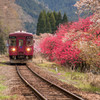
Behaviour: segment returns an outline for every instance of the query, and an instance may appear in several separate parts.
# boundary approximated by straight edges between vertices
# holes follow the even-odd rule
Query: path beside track
[[[16,72],[16,70],[15,66],[9,64],[9,60],[6,56],[6,59],[3,55],[1,58],[0,56],[0,76],[3,76],[3,79],[0,79],[2,81],[4,81],[3,84],[4,85],[8,87],[9,88],[6,88],[3,92],[2,90],[3,95],[7,95],[9,96],[16,95],[16,98],[8,99],[9,100],[26,100],[25,96],[22,94],[22,89],[24,88],[21,88],[21,86],[22,82],[20,78],[18,76]],[[31,66],[33,65],[31,62],[30,67],[37,71],[37,73],[39,73],[46,78],[51,80],[55,82],[56,80],[56,83],[63,87],[63,88],[67,89],[72,92],[76,94],[80,94],[81,95],[85,98],[88,98],[88,100],[100,100],[100,95],[92,93],[86,92],[82,92],[81,90],[77,90],[71,86],[67,87],[66,84],[61,82],[57,80],[58,79],[54,77],[56,76],[54,75],[50,72],[46,71],[48,70],[37,66],[33,66],[35,67]],[[16,81],[15,79],[16,77]],[[20,88],[18,88],[19,86]]]

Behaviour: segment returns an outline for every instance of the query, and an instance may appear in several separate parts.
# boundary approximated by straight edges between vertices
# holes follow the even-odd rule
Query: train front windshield
[[[28,46],[32,46],[33,44],[33,38],[31,37],[27,37],[26,40],[26,45]]]
[[[21,38],[19,41],[19,46],[23,46],[23,40]]]
[[[16,46],[16,37],[10,37],[9,40],[9,46]]]

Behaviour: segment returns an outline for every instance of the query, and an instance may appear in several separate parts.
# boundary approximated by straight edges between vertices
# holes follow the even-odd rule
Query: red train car
[[[34,42],[32,33],[28,33],[23,31],[17,31],[19,32],[10,33],[9,36],[9,56],[11,63],[25,63],[30,60],[32,60],[34,49]]]

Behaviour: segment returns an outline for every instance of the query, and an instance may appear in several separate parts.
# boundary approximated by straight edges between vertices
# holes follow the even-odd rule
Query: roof
[[[8,36],[34,36],[32,35],[34,34],[23,31],[17,31],[13,33],[8,34],[10,35]]]

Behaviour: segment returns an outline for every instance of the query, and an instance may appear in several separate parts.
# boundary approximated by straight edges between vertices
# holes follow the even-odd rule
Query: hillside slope
[[[21,29],[25,30],[25,29],[30,32],[35,33],[36,29],[37,22],[38,16],[40,12],[40,11],[44,9],[48,11],[49,10],[61,11],[62,15],[65,11],[68,17],[69,21],[72,21],[77,19],[77,15],[75,15],[75,12],[76,10],[73,5],[74,5],[77,0],[50,0],[51,1],[47,0],[0,0],[0,22],[3,23],[3,26],[8,28],[10,33],[11,32],[18,30],[23,30]]]
[[[46,10],[50,10],[55,11],[53,10],[57,11],[61,11],[62,15],[64,12],[67,14],[68,18],[69,21],[73,21],[77,20],[77,15],[75,14],[76,8],[72,5],[74,5],[76,1],[79,1],[77,0],[15,0],[15,3],[22,7],[22,8],[28,15],[32,17],[33,21],[34,22],[27,22],[23,23],[25,24],[25,28],[30,32],[35,33],[37,32],[35,32],[36,30],[37,21],[40,11],[44,9]]]
[[[24,23],[27,22],[32,22],[30,23],[34,22],[33,18],[24,11],[21,6],[17,5],[15,2],[15,0],[0,0],[0,23],[3,25],[1,26],[5,28],[3,29],[8,29],[8,35],[11,31],[12,32],[20,30],[25,30],[25,26]],[[2,34],[1,32],[0,34]]]
[[[76,1],[80,1],[78,0],[38,0],[43,3],[47,6],[48,6],[49,9],[57,11],[61,11],[63,15],[64,11],[67,15],[69,20],[72,21],[77,20],[77,15],[74,13],[78,10],[74,7],[74,3],[75,5]]]
[[[22,7],[23,10],[30,16],[31,16],[31,17],[33,20],[33,22],[25,22],[24,25],[25,23],[25,28],[30,32],[35,33],[36,29],[37,22],[38,16],[41,11],[41,10],[46,9],[48,10],[48,8],[44,5],[36,0],[16,0],[16,4],[17,4]]]
[[[19,9],[19,8],[14,2],[14,0],[0,0],[0,21],[4,27],[5,27],[9,29],[9,32],[12,32],[16,30],[22,29],[23,25],[22,27],[22,22],[20,18],[19,20],[19,14],[17,13],[17,9]]]

